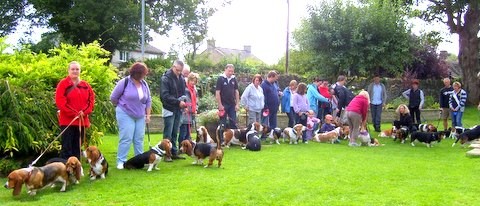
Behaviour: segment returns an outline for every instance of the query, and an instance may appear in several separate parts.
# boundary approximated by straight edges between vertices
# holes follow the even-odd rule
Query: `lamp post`
[[[144,61],[145,45],[145,0],[142,0],[141,3],[141,56],[142,62]]]
[[[285,73],[288,74],[289,58],[289,26],[289,21],[290,11],[289,0],[287,0],[287,25],[286,42],[286,46],[285,63]]]

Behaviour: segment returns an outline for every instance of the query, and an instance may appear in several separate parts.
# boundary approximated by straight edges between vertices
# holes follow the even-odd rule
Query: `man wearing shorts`
[[[448,128],[448,120],[450,112],[449,105],[449,99],[453,90],[453,87],[451,86],[451,82],[449,78],[445,78],[443,79],[444,87],[440,90],[439,101],[441,112],[441,118],[443,121],[444,130],[447,130]]]

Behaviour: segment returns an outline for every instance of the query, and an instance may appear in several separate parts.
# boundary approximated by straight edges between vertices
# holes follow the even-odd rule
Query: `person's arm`
[[[407,99],[409,99],[410,91],[412,89],[409,89],[405,91],[402,93],[402,96],[406,98]]]
[[[146,112],[146,116],[145,121],[147,124],[150,123],[151,113],[151,107],[146,107],[146,111],[144,112]]]
[[[265,99],[264,97],[264,108],[267,108],[270,104],[270,99],[269,101],[270,93],[271,92],[265,82],[264,81],[261,85],[264,95]]]
[[[465,107],[466,105],[467,95],[466,91],[462,90],[460,91],[462,91],[461,94],[460,105],[461,107]]]
[[[328,99],[321,95],[318,91],[318,89],[314,88],[316,89],[311,89],[313,90],[312,92],[314,93],[312,93],[314,97],[314,98],[323,103],[327,103],[328,101]]]
[[[248,99],[247,99],[250,93],[250,86],[247,86],[242,95],[241,94],[241,98],[240,102],[241,106],[242,106],[248,110]]]
[[[238,111],[240,107],[239,104],[240,103],[239,100],[239,95],[240,97],[239,93],[238,88],[236,91],[235,89],[235,93],[236,103],[235,110]]]
[[[425,98],[424,95],[423,90],[420,90],[420,99],[421,101],[420,102],[419,109],[422,109],[424,105]]]
[[[118,103],[120,98],[123,93],[126,78],[122,78],[124,79],[119,80],[113,90],[110,96],[110,102],[115,106],[117,106]],[[121,85],[123,86],[120,86]]]
[[[295,113],[298,113],[300,110],[298,102],[298,98],[299,99],[297,94],[296,94],[292,96],[293,100],[293,105],[290,106],[292,106]]]
[[[161,84],[161,91],[160,95],[162,102],[165,102],[172,105],[178,105],[182,108],[180,105],[181,101],[176,97],[170,94],[170,91],[171,89],[168,83],[168,77],[164,76],[160,79],[162,79]]]
[[[88,99],[86,108],[85,108],[82,110],[84,114],[88,115],[92,113],[94,107],[95,101],[95,95],[93,90],[90,85],[86,82],[84,83],[87,85]]]
[[[220,93],[220,88],[222,85],[221,77],[218,77],[216,85],[215,98],[217,102],[218,108],[220,110],[224,110],[223,103],[222,105]]]
[[[450,95],[449,100],[449,106],[450,110],[454,111],[456,109],[454,108],[453,107],[453,101],[455,101],[453,95],[456,95],[454,93]]]

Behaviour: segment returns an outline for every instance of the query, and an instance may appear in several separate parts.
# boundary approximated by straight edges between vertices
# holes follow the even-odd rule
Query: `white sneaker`
[[[122,162],[121,164],[117,164],[117,169],[122,170],[124,169],[124,166]]]

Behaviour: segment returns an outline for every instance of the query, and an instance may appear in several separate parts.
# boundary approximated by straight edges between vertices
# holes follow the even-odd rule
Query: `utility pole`
[[[286,46],[285,63],[285,73],[288,74],[289,58],[289,26],[290,7],[289,1],[290,0],[287,0],[287,25],[286,42]]]
[[[145,0],[142,0],[141,3],[141,55],[142,63],[145,59],[144,60],[145,47]]]

